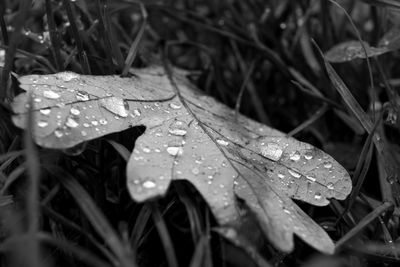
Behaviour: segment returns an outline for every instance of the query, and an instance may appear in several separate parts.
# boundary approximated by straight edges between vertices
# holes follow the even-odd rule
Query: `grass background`
[[[344,10],[330,1],[251,0],[247,1],[224,0],[220,1],[204,0],[151,1],[107,0],[19,1],[5,0],[0,3],[1,50],[0,169],[0,200],[0,263],[5,266],[319,266],[397,266],[399,259],[399,187],[398,182],[399,138],[399,53],[395,50],[370,61],[370,67],[361,59],[333,65],[348,88],[343,97],[325,70],[324,64],[311,38],[323,52],[344,41],[359,39],[355,25],[363,41],[376,46],[381,37],[393,27],[400,27],[399,6],[395,1],[338,1]],[[294,253],[283,255],[254,233],[254,238],[240,248],[225,240],[215,231],[216,223],[205,203],[190,185],[174,183],[165,198],[147,204],[136,204],[131,201],[125,187],[125,161],[107,140],[117,141],[131,151],[134,145],[132,141],[146,129],[138,127],[93,141],[69,151],[56,151],[35,147],[29,136],[14,127],[10,121],[9,102],[20,91],[16,79],[18,75],[51,73],[67,70],[91,75],[125,74],[131,66],[142,67],[158,59],[154,56],[162,50],[167,52],[168,58],[174,65],[191,71],[191,79],[201,89],[233,108],[237,105],[242,113],[322,149],[339,161],[351,173],[355,190],[345,202],[332,201],[329,206],[320,208],[298,203],[312,218],[322,225],[339,245],[335,256],[320,255],[297,239]],[[374,120],[375,127],[370,131],[357,120],[354,104],[349,104],[350,92],[362,107],[362,115]],[[375,81],[371,87],[369,72]],[[254,229],[249,221],[248,229]]]

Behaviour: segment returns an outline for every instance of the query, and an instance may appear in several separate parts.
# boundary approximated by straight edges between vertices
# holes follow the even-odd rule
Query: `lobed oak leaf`
[[[256,122],[242,115],[235,116],[234,111],[194,88],[179,71],[170,79],[162,67],[153,66],[145,69],[134,69],[134,77],[124,78],[116,76],[87,76],[66,72],[50,75],[32,75],[19,78],[21,87],[33,94],[33,109],[35,121],[34,138],[39,145],[50,148],[70,148],[82,142],[138,125],[146,126],[146,131],[137,140],[127,166],[127,185],[132,198],[139,202],[164,195],[172,180],[187,180],[201,193],[221,225],[234,225],[240,222],[241,214],[237,199],[242,199],[256,216],[262,229],[271,242],[279,249],[290,252],[293,248],[293,234],[297,235],[316,249],[326,253],[333,253],[334,245],[327,233],[293,202],[291,198],[301,200],[317,206],[327,205],[330,198],[343,199],[351,192],[351,181],[347,171],[331,157],[317,148],[287,136],[281,132]],[[28,93],[23,93],[16,97],[13,104],[13,122],[23,129],[26,125]]]

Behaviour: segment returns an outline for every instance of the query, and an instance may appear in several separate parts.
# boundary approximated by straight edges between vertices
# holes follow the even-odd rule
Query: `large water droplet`
[[[49,108],[47,109],[42,109],[41,108],[40,113],[44,115],[49,115],[51,113],[51,109]]]
[[[324,165],[323,164],[324,168],[330,169],[331,167],[332,169],[332,163],[330,162],[325,162],[323,163]]]
[[[122,98],[116,97],[108,97],[106,98],[100,99],[99,104],[103,107],[114,114],[119,116],[122,117],[126,117],[130,114],[128,114],[129,106]]]
[[[169,104],[169,107],[176,110],[181,108],[182,106],[182,105],[178,103],[173,102]]]
[[[289,157],[291,159],[289,160],[296,161],[300,160],[301,155],[300,155],[299,151],[295,151],[291,153]]]
[[[87,101],[91,98],[89,96],[86,92],[82,91],[76,91],[76,99],[80,101]]]
[[[66,82],[68,82],[74,79],[76,79],[80,77],[80,75],[76,73],[72,72],[59,72],[61,73],[57,73],[56,76],[57,78],[62,80]]]
[[[76,107],[71,107],[70,112],[72,115],[78,116],[80,114],[80,110]]]
[[[79,126],[79,123],[74,119],[70,117],[68,117],[65,125],[68,127],[73,128],[75,128]]]
[[[313,157],[313,152],[311,150],[307,150],[304,154],[305,159],[307,160],[311,160]]]
[[[179,147],[175,146],[171,146],[167,147],[167,149],[168,154],[169,154],[173,156],[182,155],[183,151],[183,149],[180,145]]]
[[[316,180],[315,176],[313,175],[306,175],[306,178],[311,182],[315,182]]]
[[[43,128],[48,126],[48,122],[46,121],[39,121],[37,124],[38,127]]]
[[[270,159],[274,161],[278,161],[281,157],[283,153],[283,151],[280,145],[274,142],[270,142],[265,145],[261,146],[261,152],[263,156]]]
[[[148,179],[149,180],[146,180],[142,182],[142,186],[147,189],[151,189],[156,187],[156,183],[152,180]]]
[[[43,95],[45,98],[52,99],[56,99],[60,98],[60,94],[57,93],[51,90],[45,90],[44,92],[43,90]]]
[[[217,137],[216,142],[220,145],[225,146],[229,145],[229,142],[225,140],[218,138]]]
[[[296,178],[300,178],[301,176],[301,174],[297,172],[290,169],[288,171],[292,176]]]
[[[139,109],[135,109],[132,111],[135,116],[141,116],[141,111]]]
[[[335,189],[334,188],[334,184],[330,182],[330,183],[327,184],[327,188],[331,190]]]
[[[58,129],[54,131],[54,135],[58,138],[61,138],[64,134],[62,130]]]

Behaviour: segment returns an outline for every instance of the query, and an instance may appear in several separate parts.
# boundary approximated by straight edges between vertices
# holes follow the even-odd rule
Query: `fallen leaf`
[[[134,200],[140,202],[164,195],[172,180],[186,180],[193,184],[206,200],[221,225],[234,225],[240,222],[240,210],[236,197],[241,198],[255,215],[266,235],[277,248],[287,252],[293,250],[293,234],[297,235],[316,249],[326,253],[333,253],[334,245],[326,232],[295,204],[290,198],[301,200],[317,206],[327,205],[330,198],[344,199],[351,192],[351,181],[347,171],[331,157],[318,149],[241,115],[236,118],[233,110],[196,90],[179,71],[175,70],[174,85],[162,67],[134,69],[135,77],[121,78],[117,76],[86,76],[68,72],[51,75],[32,75],[19,78],[22,88],[34,94],[35,140],[39,145],[50,148],[68,148],[89,140],[114,132],[118,132],[133,126],[144,125],[147,131],[137,139],[127,166],[127,181],[129,192]],[[13,121],[18,127],[25,128],[27,115],[27,94],[23,93],[14,99],[13,108],[14,112]]]
[[[330,50],[325,53],[325,58],[330,62],[338,63],[350,61],[359,58],[366,58],[366,56],[371,57],[380,55],[386,53],[391,50],[384,46],[380,47],[372,47],[367,43],[363,41],[364,49],[359,41],[347,41],[334,46]]]

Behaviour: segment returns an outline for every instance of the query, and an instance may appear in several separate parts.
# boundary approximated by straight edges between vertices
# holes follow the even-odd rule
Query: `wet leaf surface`
[[[320,150],[243,116],[235,117],[235,112],[212,98],[204,95],[197,90],[178,72],[174,78],[178,87],[173,87],[162,67],[134,70],[135,76],[126,79],[115,76],[85,76],[67,72],[44,76],[33,75],[20,78],[21,87],[34,95],[35,141],[43,147],[64,149],[113,132],[118,132],[133,126],[145,125],[147,131],[137,139],[127,166],[127,186],[133,199],[140,202],[164,195],[172,180],[188,180],[201,193],[222,225],[234,225],[240,223],[240,209],[237,203],[237,198],[244,200],[247,206],[256,216],[265,234],[276,247],[284,251],[293,250],[293,234],[297,235],[316,249],[331,254],[335,246],[326,232],[295,204],[291,198],[301,200],[317,206],[327,205],[330,198],[343,199],[351,192],[351,183],[348,172],[331,157]],[[24,93],[16,97],[13,106],[14,113],[13,122],[22,129],[26,126],[28,94]]]

